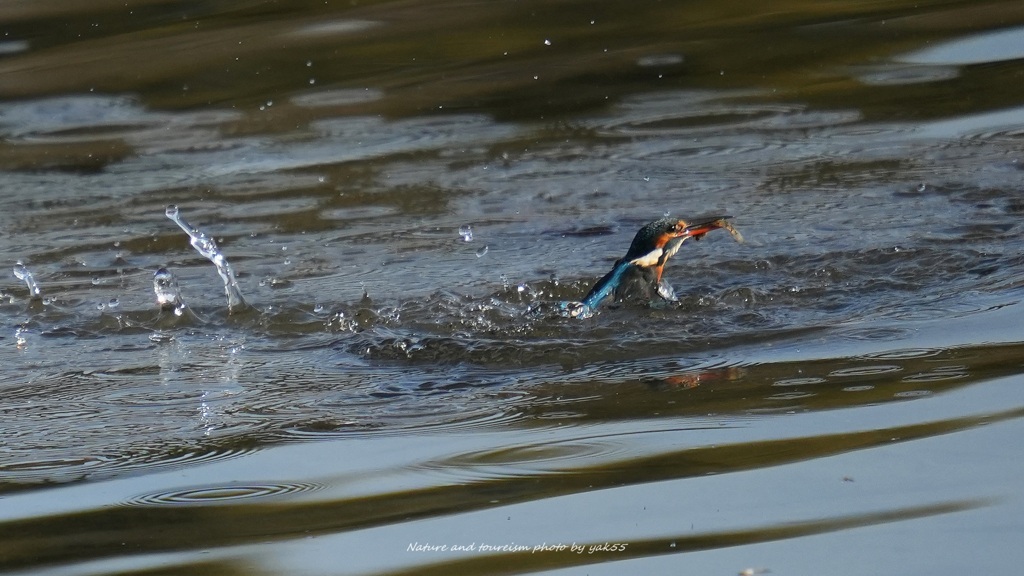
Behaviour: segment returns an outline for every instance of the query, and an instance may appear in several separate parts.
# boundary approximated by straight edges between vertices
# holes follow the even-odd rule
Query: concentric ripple
[[[260,499],[280,497],[319,490],[323,487],[317,483],[243,483],[203,486],[158,492],[136,496],[125,502],[124,505],[141,506],[188,505],[203,505],[230,504],[240,500]]]

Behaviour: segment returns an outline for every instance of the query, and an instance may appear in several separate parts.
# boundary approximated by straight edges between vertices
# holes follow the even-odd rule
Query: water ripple
[[[274,498],[314,491],[322,489],[321,485],[313,483],[240,483],[192,487],[140,495],[123,502],[122,505],[133,506],[199,505],[233,504],[241,500]]]

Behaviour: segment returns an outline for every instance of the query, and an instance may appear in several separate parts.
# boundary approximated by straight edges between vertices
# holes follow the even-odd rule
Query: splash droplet
[[[475,254],[477,258],[480,258],[487,254],[489,247],[485,244],[483,247],[477,250]]]
[[[19,279],[25,282],[30,294],[30,298],[35,299],[40,297],[41,291],[30,270],[19,259],[13,268],[14,275]]]
[[[473,240],[473,233],[471,225],[462,225],[459,229],[459,234],[465,242],[469,242]]]
[[[211,261],[215,266],[224,283],[228,304],[229,312],[246,305],[238,286],[233,270],[214,240],[209,236],[191,225],[180,216],[177,206],[171,205],[166,208],[166,215],[189,235],[191,245],[202,255]]]

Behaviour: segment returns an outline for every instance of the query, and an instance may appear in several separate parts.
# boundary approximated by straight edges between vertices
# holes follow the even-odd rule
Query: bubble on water
[[[475,254],[477,258],[480,258],[487,254],[487,253],[489,249],[488,245],[484,245],[483,247],[477,250]]]
[[[918,187],[917,186],[917,191],[921,193],[925,192],[927,189],[927,184],[925,183],[920,183]]]
[[[464,242],[469,242],[473,240],[473,233],[471,225],[461,225],[458,231]]]
[[[30,294],[30,298],[34,299],[39,298],[41,292],[39,287],[35,280],[33,275],[20,259],[13,268],[14,275],[19,279],[25,282],[27,288]]]
[[[156,295],[158,305],[161,310],[173,310],[175,314],[180,316],[183,312],[185,306],[181,298],[178,282],[175,276],[165,268],[160,268],[154,273],[153,283],[154,291]]]
[[[102,282],[101,278],[97,276],[94,276],[91,281],[92,285],[100,285]]]
[[[324,312],[325,308],[324,304],[316,303],[313,309],[314,313],[320,313]]]

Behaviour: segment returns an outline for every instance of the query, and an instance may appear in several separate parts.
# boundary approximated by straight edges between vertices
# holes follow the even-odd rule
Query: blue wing
[[[626,260],[619,260],[613,269],[598,281],[584,299],[582,303],[591,309],[595,309],[602,301],[614,292],[621,282],[623,277],[626,272],[633,264]]]

